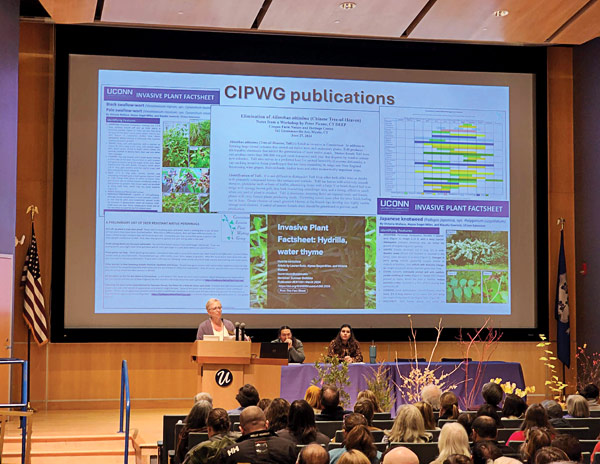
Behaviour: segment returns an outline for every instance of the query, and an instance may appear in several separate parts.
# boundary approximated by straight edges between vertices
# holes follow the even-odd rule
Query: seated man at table
[[[241,437],[237,439],[235,444],[225,449],[222,455],[224,464],[245,463],[255,463],[292,464],[296,462],[296,446],[292,441],[279,437],[273,432],[268,430],[268,422],[263,411],[256,406],[248,406],[240,415],[240,429],[242,433]]]
[[[323,408],[320,414],[315,415],[315,421],[339,421],[343,420],[344,415],[351,413],[352,411],[345,410],[339,405],[340,399],[339,391],[335,386],[329,385],[324,385],[321,390],[320,402]]]
[[[304,349],[301,341],[293,336],[290,327],[284,325],[279,329],[278,334],[278,338],[272,341],[271,343],[287,343],[288,347],[288,361],[291,363],[303,363],[305,359]]]

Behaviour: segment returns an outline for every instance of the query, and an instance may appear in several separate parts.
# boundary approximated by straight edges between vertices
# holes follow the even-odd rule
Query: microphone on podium
[[[236,321],[235,324],[235,340],[238,341],[240,340],[240,323]]]
[[[241,330],[240,336],[240,340],[243,341],[245,340],[245,330],[246,324],[242,322],[240,325],[240,332]]]

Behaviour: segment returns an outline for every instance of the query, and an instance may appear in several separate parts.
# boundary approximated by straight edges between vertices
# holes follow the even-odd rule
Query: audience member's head
[[[546,400],[541,403],[546,410],[548,417],[551,419],[558,418],[562,418],[564,414],[562,408],[559,403],[553,400]]]
[[[380,407],[379,402],[374,392],[370,390],[366,389],[368,390],[363,390],[359,392],[357,396],[357,400],[359,400],[365,398],[370,400],[373,404],[375,413],[382,412],[383,412]]]
[[[271,402],[264,412],[265,412],[265,416],[269,423],[269,429],[275,432],[279,430],[287,428],[288,417],[290,408],[290,403],[286,400],[282,398],[274,398]]]
[[[374,406],[372,402],[368,398],[364,398],[358,400],[355,404],[354,408],[354,412],[362,414],[366,419],[369,426],[373,426]]]
[[[211,437],[216,434],[226,434],[229,430],[231,425],[230,423],[229,416],[226,410],[222,408],[216,408],[211,410],[208,416],[207,421],[207,429],[209,437]]]
[[[600,394],[599,388],[596,385],[592,384],[587,384],[583,389],[580,394],[585,398],[588,400],[595,400],[597,401]]]
[[[322,408],[320,400],[321,392],[321,388],[315,385],[310,385],[307,389],[305,393],[305,397],[304,398],[313,409],[321,410]]]
[[[525,412],[527,408],[527,404],[522,398],[515,394],[507,394],[504,399],[504,402],[502,410],[502,416],[507,419],[512,418],[521,418]]]
[[[502,456],[493,461],[493,464],[523,464],[520,460],[510,457],[506,456]]]
[[[484,404],[479,407],[476,413],[476,417],[484,416],[488,416],[494,419],[494,420],[499,428],[501,425],[501,419],[495,407],[489,404]]]
[[[502,454],[498,446],[491,441],[487,440],[483,441],[479,441],[474,444],[472,452],[473,464],[487,464],[489,460],[494,460],[502,456]]]
[[[367,422],[363,415],[358,413],[352,413],[345,416],[343,420],[343,430],[346,434],[350,432],[354,427],[358,425],[362,425],[367,426]]]
[[[202,400],[208,401],[212,406],[213,402],[213,399],[209,392],[200,392],[195,395],[194,399],[194,403],[196,403]]]
[[[572,417],[577,418],[584,418],[590,416],[589,404],[587,400],[583,396],[579,395],[569,395],[566,402],[567,410],[568,414]]]
[[[569,458],[566,453],[562,450],[556,447],[552,446],[546,446],[539,449],[535,454],[533,464],[548,464],[563,461],[569,461]]]
[[[471,464],[472,462],[471,458],[465,455],[459,454],[455,454],[448,456],[443,462],[443,464]]]
[[[259,394],[257,390],[254,386],[249,384],[246,384],[240,388],[235,398],[243,409],[249,406],[256,406],[260,400]]]
[[[327,452],[323,447],[317,444],[313,443],[308,445],[301,450],[299,454],[297,464],[329,464],[330,460],[329,454]]]
[[[552,440],[551,445],[553,447],[559,448],[567,454],[570,461],[577,462],[581,462],[582,458],[582,447],[579,439],[569,434],[559,434]]]
[[[458,415],[459,415],[458,400],[457,396],[452,392],[448,391],[443,393],[440,397],[440,412],[439,417],[442,419],[457,419]]]
[[[548,429],[537,427],[532,427],[526,433],[526,439],[521,448],[521,457],[523,462],[527,464],[533,464],[534,458],[537,451],[541,448],[551,445],[551,435]]]
[[[377,454],[377,449],[373,442],[374,442],[373,437],[366,425],[355,425],[345,436],[344,443],[347,450],[359,450],[371,460],[375,458]]]
[[[339,404],[340,397],[339,390],[335,386],[329,385],[323,385],[321,390],[320,401],[323,409],[328,410],[335,409]]]
[[[257,406],[264,411],[265,411],[270,404],[272,400],[267,398],[263,398],[258,402]]]
[[[370,464],[371,462],[369,458],[365,454],[358,450],[349,450],[341,455],[337,462],[340,464]]]
[[[256,406],[248,406],[241,412],[240,417],[240,429],[242,434],[246,434],[267,429],[267,421],[264,413],[261,409]]]
[[[498,407],[498,404],[502,401],[503,395],[503,391],[500,385],[494,382],[489,382],[484,384],[482,388],[482,396],[486,404],[489,404],[495,407]]]
[[[423,417],[417,407],[413,405],[403,405],[398,411],[391,430],[386,433],[390,442],[405,442],[410,443],[427,442],[431,435],[426,432],[425,429]]]
[[[205,400],[201,400],[194,404],[194,405],[186,417],[185,421],[185,429],[200,429],[206,427],[207,423],[207,419],[210,412],[212,408],[212,404]]]
[[[525,431],[533,427],[540,427],[549,429],[552,431],[554,430],[553,426],[550,424],[546,410],[541,404],[537,403],[529,406],[525,413],[525,417],[521,426],[521,430]]]
[[[384,455],[382,460],[382,464],[419,464],[419,458],[413,451],[406,447],[402,446],[397,446],[399,447],[389,449]]]
[[[488,416],[483,415],[475,418],[472,424],[472,432],[473,442],[496,440],[497,436],[497,425],[494,419]]]
[[[314,412],[311,406],[304,400],[295,400],[290,406],[289,411],[287,428],[297,439],[299,444],[305,444],[313,442],[316,438],[317,431]]]
[[[425,428],[427,430],[436,430],[436,423],[434,414],[432,406],[428,403],[424,401],[421,401],[414,404],[415,407],[417,407],[423,416]]]
[[[472,423],[474,419],[475,418],[473,414],[467,413],[460,413],[456,420],[456,421],[464,427],[466,432],[469,437],[471,436],[472,428]]]
[[[469,440],[466,432],[464,428],[461,424],[449,422],[442,427],[438,440],[438,447],[439,453],[438,457],[434,462],[437,464],[441,464],[451,455],[456,454],[460,454],[471,457],[469,445]]]
[[[442,393],[439,387],[433,384],[430,384],[426,386],[421,390],[421,397],[422,401],[430,404],[434,410],[440,410],[440,398]]]

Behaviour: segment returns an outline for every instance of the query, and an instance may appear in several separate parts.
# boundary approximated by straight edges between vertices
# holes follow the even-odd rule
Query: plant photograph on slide
[[[477,271],[448,271],[446,278],[446,303],[481,303],[481,273]]]
[[[483,285],[482,289],[483,293],[483,303],[501,303],[505,304],[509,302],[508,281],[508,272],[483,272]]]
[[[189,167],[189,146],[188,125],[179,123],[164,123],[163,134],[163,158],[162,162],[164,167]]]
[[[263,308],[266,306],[267,294],[267,215],[250,215],[250,308]]]
[[[508,270],[508,231],[487,231],[459,230],[457,231],[448,231],[446,237],[446,255],[447,269],[500,270]]]

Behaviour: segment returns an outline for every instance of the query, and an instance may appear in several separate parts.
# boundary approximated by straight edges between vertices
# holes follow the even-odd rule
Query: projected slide
[[[208,298],[219,297],[229,314],[510,314],[510,200],[508,112],[508,87],[255,76],[100,70],[98,94],[98,121],[95,298],[95,313],[197,313]]]

